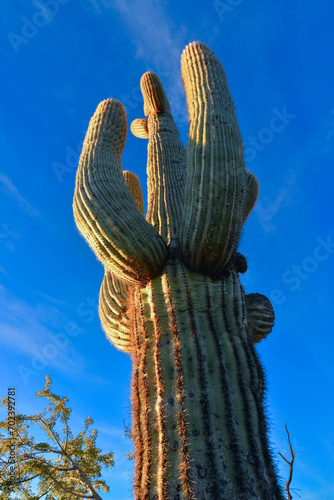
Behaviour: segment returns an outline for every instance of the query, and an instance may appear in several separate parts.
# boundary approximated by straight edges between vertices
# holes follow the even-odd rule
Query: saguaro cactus
[[[127,127],[125,109],[119,101],[111,99],[101,102],[90,122],[84,143],[77,175],[74,202],[74,215],[78,227],[106,268],[100,294],[100,316],[104,330],[116,347],[131,354],[133,362],[132,386],[133,428],[136,464],[134,484],[135,499],[256,499],[267,500],[284,498],[276,473],[268,443],[263,398],[265,384],[264,373],[253,345],[271,332],[274,321],[273,309],[268,299],[260,294],[245,295],[238,273],[247,271],[246,260],[237,250],[241,229],[258,196],[258,181],[244,166],[242,140],[223,68],[211,50],[202,43],[194,42],[186,47],[181,58],[182,75],[188,104],[190,126],[187,150],[182,144],[159,78],[154,73],[145,73],[141,80],[146,119],[135,120],[130,128],[137,137],[148,138],[148,209],[145,221],[141,189],[138,178],[132,172],[122,172],[121,155],[125,142]]]

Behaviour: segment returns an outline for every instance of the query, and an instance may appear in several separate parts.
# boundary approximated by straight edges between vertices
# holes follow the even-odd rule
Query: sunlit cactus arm
[[[167,247],[155,228],[148,224],[138,210],[122,176],[121,155],[125,144],[127,123],[124,107],[119,101],[110,99],[100,103],[90,123],[84,143],[76,180],[76,186],[73,206],[75,219],[78,227],[99,258],[107,268],[116,273],[120,278],[135,282],[145,282],[158,274],[166,261]]]
[[[137,208],[142,215],[144,215],[144,207],[143,194],[139,179],[136,174],[130,171],[123,171],[123,177],[126,184],[135,202]]]
[[[266,338],[273,328],[275,320],[275,316],[273,307],[269,299],[261,294],[253,293],[245,295],[247,312],[247,319],[250,330],[251,338],[254,344],[259,342],[263,339]]]
[[[131,333],[133,329],[133,321],[131,317],[133,302],[134,286],[120,279],[111,271],[107,270],[104,277],[100,290],[99,305],[99,313],[103,329],[111,342],[120,350],[127,352],[133,352],[133,336]],[[144,215],[144,210],[143,195],[139,179],[132,171],[123,171],[123,178],[132,196],[139,211]]]
[[[136,137],[149,138],[148,147],[147,172],[148,176],[148,207],[146,220],[156,228],[166,243],[170,244],[172,249],[176,247],[178,229],[181,221],[183,206],[183,198],[186,168],[186,151],[180,139],[178,129],[171,114],[169,103],[159,78],[156,74],[147,71],[141,79],[141,88],[144,99],[144,110],[147,120],[138,119],[132,122],[131,129]]]
[[[134,120],[133,120],[131,124],[131,131],[135,137],[139,138],[148,139],[149,137],[147,119],[143,119],[139,118]]]
[[[187,151],[187,180],[185,194],[184,215],[180,238],[184,261],[194,270],[201,270],[210,274],[216,274],[227,264],[238,244],[241,228],[244,221],[244,209],[246,193],[246,171],[243,158],[243,144],[225,74],[222,65],[209,48],[202,43],[194,42],[186,47],[182,55],[181,62],[182,77],[186,93],[190,124]]]
[[[130,305],[132,301],[133,289],[131,285],[121,281],[108,270],[105,274],[100,290],[99,305],[99,313],[103,329],[111,342],[120,350],[125,352],[129,352],[133,351],[132,332],[133,322],[131,318],[131,309]]]

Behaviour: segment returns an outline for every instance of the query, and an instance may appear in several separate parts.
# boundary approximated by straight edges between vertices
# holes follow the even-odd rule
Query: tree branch
[[[69,434],[69,430],[67,420],[66,418],[65,423],[66,430],[65,445],[65,451],[67,451],[68,439]]]
[[[101,500],[103,499],[99,496],[90,480],[88,478],[78,466],[72,458],[63,448],[57,437],[53,431],[53,430],[42,417],[40,418],[42,422],[50,431],[55,440],[62,451],[65,457],[71,462],[73,466],[78,472],[84,483],[91,492],[93,496],[91,497],[97,500]]]
[[[37,500],[39,500],[48,493],[49,493],[54,486],[55,485],[51,485],[44,493],[41,493],[43,494],[36,499]]]
[[[42,458],[33,456],[26,455],[21,458],[23,458],[27,460],[35,460],[39,462],[49,466],[58,471],[65,472],[76,470],[76,467],[66,468],[57,467],[48,461],[43,459]]]
[[[74,495],[80,498],[86,498],[91,499],[96,498],[92,495],[85,495],[75,492],[69,490],[65,488],[61,482],[51,475],[48,476],[61,488],[61,489],[67,493],[69,493],[72,495]]]
[[[40,476],[40,474],[36,474],[28,478],[24,478],[19,480],[15,480],[15,485],[19,485],[26,482],[29,482],[35,478],[39,476]]]
[[[289,464],[290,470],[288,481],[286,483],[286,489],[288,496],[288,500],[292,500],[292,496],[290,492],[290,486],[292,479],[293,469],[293,465],[295,457],[295,453],[292,448],[290,437],[287,426],[287,424],[285,424],[286,432],[287,432],[289,445],[291,456],[291,462],[289,462],[279,451],[279,455]]]

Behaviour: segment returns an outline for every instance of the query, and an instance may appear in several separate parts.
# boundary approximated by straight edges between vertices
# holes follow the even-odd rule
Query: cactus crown
[[[150,72],[145,73],[140,81],[143,95],[145,119],[134,120],[130,127],[135,136],[149,139],[147,167],[148,181],[148,209],[145,221],[140,181],[134,173],[122,170],[121,155],[126,141],[127,123],[124,105],[113,98],[101,102],[90,122],[80,159],[73,206],[75,219],[78,227],[105,267],[105,276],[101,290],[100,310],[103,327],[113,341],[126,331],[118,331],[131,301],[131,293],[135,285],[143,285],[161,273],[171,255],[180,258],[188,268],[214,278],[224,277],[235,262],[239,262],[238,272],[246,269],[235,256],[242,226],[253,207],[258,195],[258,183],[254,175],[246,170],[243,158],[243,145],[232,100],[223,67],[212,51],[204,43],[194,42],[186,47],[181,58],[181,68],[189,114],[189,137],[186,149],[181,142],[178,129],[173,119],[168,100],[158,76]],[[124,345],[116,342],[117,347],[124,349]]]

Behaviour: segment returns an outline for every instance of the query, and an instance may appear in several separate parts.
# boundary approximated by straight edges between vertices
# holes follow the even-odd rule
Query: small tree
[[[19,492],[22,498],[31,500],[48,499],[68,500],[82,498],[101,500],[98,491],[108,492],[109,488],[104,481],[100,479],[102,465],[110,467],[114,466],[113,453],[107,453],[103,455],[96,445],[98,431],[90,428],[93,423],[92,419],[88,417],[82,430],[75,438],[69,427],[69,418],[72,410],[66,406],[68,399],[51,393],[51,376],[46,376],[45,389],[35,394],[39,397],[44,397],[49,401],[48,406],[44,412],[32,416],[22,415],[15,415],[15,424],[9,437],[0,432],[0,475],[2,500],[11,499],[11,491]],[[47,435],[46,441],[37,441],[29,431],[33,424],[38,425]],[[7,431],[8,421],[1,421],[0,426],[0,431]],[[15,475],[11,478],[8,470],[15,465]],[[15,443],[15,464],[10,452]],[[1,406],[8,406],[8,397],[1,401]]]

